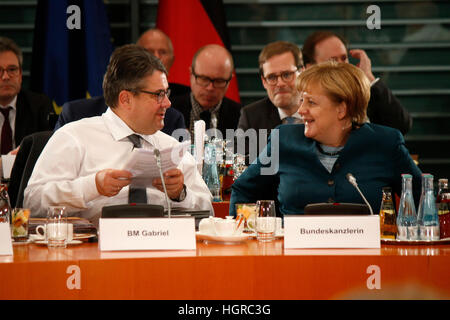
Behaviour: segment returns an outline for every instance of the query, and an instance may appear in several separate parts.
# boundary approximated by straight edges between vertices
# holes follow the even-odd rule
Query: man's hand
[[[184,180],[184,176],[182,172],[178,169],[170,169],[163,174],[166,187],[168,195],[170,199],[177,199],[183,189]],[[163,189],[161,178],[155,178],[153,181],[153,186],[162,192],[164,192],[164,187]]]
[[[359,62],[357,65],[365,74],[369,80],[371,82],[375,80],[375,78],[372,72],[371,67],[371,61],[364,50],[359,49],[349,50],[350,55],[354,58],[359,60]]]
[[[129,185],[131,181],[132,174],[126,170],[105,169],[97,172],[95,180],[96,182],[96,186],[98,191],[101,195],[109,197],[117,195],[123,187]]]

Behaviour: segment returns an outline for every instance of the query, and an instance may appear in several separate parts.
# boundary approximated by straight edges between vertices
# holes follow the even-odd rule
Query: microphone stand
[[[156,160],[157,165],[159,169],[160,177],[162,181],[163,188],[168,209],[168,218],[171,218],[171,206],[166,188],[164,179],[162,171],[161,161],[160,152],[159,150],[155,148],[154,151],[154,153]]]

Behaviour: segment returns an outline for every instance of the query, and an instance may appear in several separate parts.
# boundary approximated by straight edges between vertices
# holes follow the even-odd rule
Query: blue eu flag
[[[31,73],[31,90],[38,92],[43,92],[53,100],[56,113],[60,113],[62,104],[71,100],[102,95],[102,82],[113,48],[111,41],[110,29],[105,7],[103,0],[39,0],[36,11]]]

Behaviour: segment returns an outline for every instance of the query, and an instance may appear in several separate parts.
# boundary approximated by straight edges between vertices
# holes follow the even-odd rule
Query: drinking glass
[[[46,230],[46,239],[48,247],[59,248],[64,248],[67,246],[68,236],[68,228],[66,208],[63,206],[50,206],[47,211]]]
[[[257,200],[257,208],[258,208],[256,220],[256,232],[258,241],[265,242],[273,241],[275,239],[276,225],[276,219],[275,202],[272,200]]]

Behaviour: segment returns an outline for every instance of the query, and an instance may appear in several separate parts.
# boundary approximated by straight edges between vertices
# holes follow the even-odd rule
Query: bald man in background
[[[193,56],[191,67],[189,68],[191,93],[172,98],[172,107],[181,111],[184,117],[186,126],[192,134],[194,122],[198,120],[204,120],[206,124],[206,129],[214,128],[220,130],[224,138],[226,134],[226,129],[236,129],[238,124],[241,105],[234,101],[225,97],[227,91],[232,77],[234,66],[233,59],[230,53],[226,48],[214,44],[210,44],[199,49]]]
[[[89,117],[98,116],[102,114],[108,109],[103,96],[98,96],[90,99],[80,99],[68,102],[63,105],[63,109],[58,118],[55,128],[56,131],[65,124],[74,121]],[[149,29],[140,36],[136,44],[144,48],[158,58],[163,64],[168,72],[169,72],[174,60],[173,46],[171,40],[165,33],[158,29]],[[169,135],[176,129],[185,128],[183,114],[172,108],[167,109],[164,121],[164,126],[161,131]],[[175,96],[189,93],[190,87],[173,83],[169,83],[170,93],[170,98]]]

